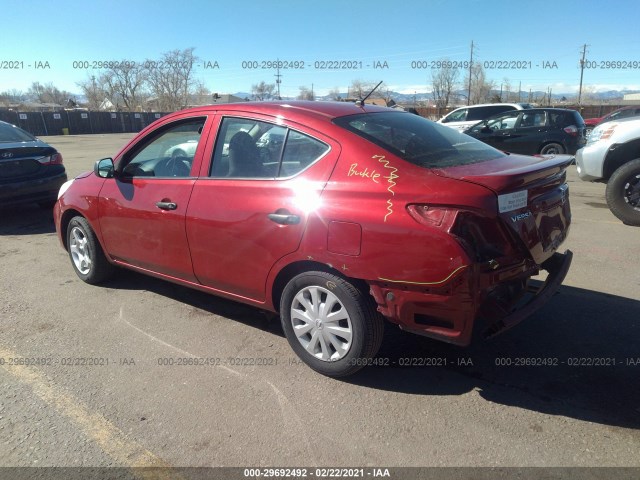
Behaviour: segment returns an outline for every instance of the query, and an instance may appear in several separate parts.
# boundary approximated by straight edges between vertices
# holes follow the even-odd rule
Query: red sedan
[[[492,336],[518,323],[543,305],[562,283],[571,262],[571,252],[556,252],[567,236],[571,218],[565,172],[573,157],[532,157],[507,155],[468,136],[409,113],[374,106],[326,102],[259,102],[200,107],[165,116],[136,136],[115,157],[97,161],[93,172],[83,174],[63,185],[54,212],[57,232],[78,276],[89,284],[104,281],[120,266],[279,313],[287,339],[296,354],[312,368],[330,377],[352,374],[374,358],[381,343],[385,318],[403,329],[459,345],[468,345],[477,318],[486,323],[485,336]],[[528,280],[544,269],[550,274],[534,292]]]

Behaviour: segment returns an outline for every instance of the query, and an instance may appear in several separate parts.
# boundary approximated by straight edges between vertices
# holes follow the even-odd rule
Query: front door
[[[154,272],[190,281],[195,281],[185,229],[185,215],[195,181],[192,171],[198,171],[205,141],[200,142],[206,117],[184,119],[161,126],[142,139],[116,161],[115,177],[105,181],[100,193],[99,205],[102,236],[109,254],[117,260]]]

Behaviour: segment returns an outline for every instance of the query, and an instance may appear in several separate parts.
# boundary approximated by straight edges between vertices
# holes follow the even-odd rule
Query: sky
[[[78,83],[100,73],[98,62],[158,60],[164,52],[194,47],[198,61],[194,74],[210,91],[219,93],[250,92],[252,85],[263,81],[274,84],[276,72],[268,63],[278,60],[294,68],[281,68],[281,96],[296,96],[303,85],[322,95],[335,88],[344,91],[355,80],[376,83],[382,80],[389,90],[410,94],[430,91],[432,67],[439,61],[469,62],[472,42],[474,60],[483,63],[487,78],[515,92],[520,84],[523,91],[551,89],[553,93],[578,93],[583,46],[587,44],[583,85],[593,91],[620,90],[640,90],[640,3],[636,0],[614,0],[598,1],[408,0],[393,2],[386,0],[244,0],[240,2],[213,0],[150,1],[146,0],[80,1],[0,0],[4,20],[0,36],[0,92],[13,89],[26,91],[33,82],[52,83],[58,88],[79,94]],[[9,16],[4,12],[20,12]]]

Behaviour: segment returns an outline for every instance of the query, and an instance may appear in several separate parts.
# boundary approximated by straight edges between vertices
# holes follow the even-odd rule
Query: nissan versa
[[[571,218],[565,170],[573,158],[568,156],[530,157],[507,155],[464,134],[409,113],[380,107],[338,102],[251,102],[186,109],[158,120],[135,137],[115,157],[97,161],[94,169],[64,184],[54,211],[57,232],[79,278],[91,284],[106,280],[117,267],[124,267],[278,313],[289,344],[301,359],[317,372],[336,377],[354,373],[375,356],[381,343],[385,319],[408,331],[459,345],[468,345],[476,319],[485,323],[484,336],[491,336],[510,328],[541,307],[559,287],[570,266],[572,254],[556,252],[567,236]],[[535,289],[528,279],[547,270],[546,280]]]

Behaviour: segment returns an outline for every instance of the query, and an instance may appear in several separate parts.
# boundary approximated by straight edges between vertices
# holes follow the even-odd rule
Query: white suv
[[[521,103],[495,103],[491,104],[480,104],[457,108],[439,120],[437,122],[453,128],[462,131],[493,115],[513,110],[520,110],[532,108],[532,105]]]
[[[607,204],[614,215],[628,225],[640,226],[640,118],[635,117],[627,119],[605,123],[596,127],[589,136],[585,147],[576,152],[576,161],[578,173],[581,179],[587,181],[603,181],[607,183],[606,192]]]

